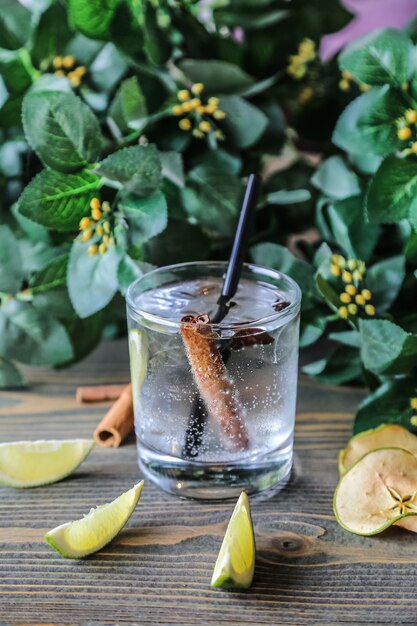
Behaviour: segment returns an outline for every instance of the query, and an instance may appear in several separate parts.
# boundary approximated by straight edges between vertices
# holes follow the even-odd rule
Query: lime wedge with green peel
[[[363,457],[342,477],[336,489],[334,497],[334,511],[337,520],[342,527],[353,533],[361,535],[373,535],[381,532],[393,524],[402,521],[414,519],[417,514],[417,459],[411,452],[398,448],[385,448],[372,451]],[[408,522],[404,526],[410,528]]]
[[[417,437],[405,428],[397,424],[387,424],[360,433],[351,438],[346,448],[340,451],[339,456],[339,471],[342,476],[345,473],[361,458],[370,451],[387,447],[398,447],[409,451],[417,456]]]
[[[227,528],[223,541],[215,566],[211,582],[212,587],[229,588],[249,588],[253,580],[255,565],[255,541],[251,516],[249,498],[243,491],[239,498]]]
[[[46,542],[60,554],[65,557],[75,559],[82,558],[99,550],[109,543],[120,531],[125,525],[134,511],[140,497],[144,482],[143,480],[131,489],[122,494],[110,503],[103,505],[91,510],[86,516],[81,519],[63,524],[49,531],[45,536]]]
[[[73,473],[86,458],[94,446],[94,441],[85,439],[72,439],[74,440],[25,441],[0,444],[0,482],[16,488],[28,488],[53,483],[59,481]]]
[[[140,391],[146,375],[148,360],[148,354],[149,352],[147,336],[144,332],[137,329],[129,329],[129,343],[130,365],[134,402],[136,402],[139,396]]]

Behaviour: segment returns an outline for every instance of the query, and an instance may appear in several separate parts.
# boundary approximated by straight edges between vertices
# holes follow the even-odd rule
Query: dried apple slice
[[[333,505],[336,518],[340,525],[350,532],[361,535],[373,535],[383,531],[394,523],[417,515],[417,459],[411,452],[398,448],[384,448],[377,450],[371,451],[362,458],[341,478],[335,492]]]
[[[339,470],[341,477],[360,459],[370,451],[387,447],[398,447],[407,450],[417,456],[417,437],[411,433],[405,428],[396,424],[387,424],[362,432],[351,438],[346,448],[340,451],[339,456]]]

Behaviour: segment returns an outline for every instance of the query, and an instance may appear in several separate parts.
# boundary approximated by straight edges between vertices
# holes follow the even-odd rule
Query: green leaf
[[[48,228],[62,231],[77,230],[81,218],[89,213],[89,205],[91,200],[96,194],[102,183],[101,178],[86,170],[73,174],[65,175],[46,169],[36,176],[25,189],[19,199],[19,212],[26,217]]]
[[[202,225],[221,235],[230,236],[234,233],[242,189],[240,180],[219,169],[214,167],[200,165],[189,171],[189,178],[193,187],[185,187],[182,191],[182,197],[185,209],[194,222]]]
[[[11,212],[17,223],[24,233],[26,235],[31,239],[37,241],[41,241],[50,243],[50,236],[48,231],[45,227],[40,225],[24,216],[19,212],[19,206],[16,202],[11,208]]]
[[[69,0],[69,14],[71,22],[75,28],[86,36],[95,39],[105,40],[109,37],[111,24],[112,20],[115,15],[117,6],[121,0],[88,0],[88,3],[83,0]]]
[[[32,94],[35,93],[43,93],[48,91],[55,92],[59,92],[72,93],[72,89],[70,81],[64,77],[57,76],[54,74],[47,73],[41,75],[30,87],[28,93]]]
[[[32,81],[38,73],[32,66],[30,56],[27,50],[23,48],[15,51],[0,49],[0,73],[6,87],[11,94],[22,94],[31,85]]]
[[[303,296],[302,305],[306,305],[309,298],[317,298],[317,293],[314,281],[314,270],[309,264],[302,260],[297,258],[286,248],[280,245],[273,243],[262,243],[254,246],[250,249],[251,257],[256,264],[261,265],[275,269],[287,274],[297,282],[301,289]]]
[[[239,26],[247,30],[267,28],[284,20],[290,13],[288,10],[278,9],[272,9],[268,11],[259,11],[257,6],[253,5],[253,7],[249,7],[245,12],[239,11]],[[232,27],[236,27],[236,16],[234,13],[222,12],[222,25],[228,25]]]
[[[319,270],[316,275],[316,284],[318,290],[327,302],[334,310],[338,310],[340,305],[339,292],[335,289],[330,277],[323,276],[322,270]]]
[[[24,382],[21,374],[12,362],[0,356],[0,388],[9,388],[20,387],[24,386]]]
[[[156,8],[154,8],[149,0],[144,0],[144,46],[145,52],[150,62],[156,65],[162,65],[167,62],[171,54],[171,46],[168,32],[161,29],[158,23]]]
[[[361,345],[361,338],[359,332],[355,330],[351,330],[349,331],[344,331],[334,332],[329,334],[329,339],[350,347],[360,349]]]
[[[222,123],[226,138],[234,143],[237,148],[247,148],[256,142],[264,132],[268,124],[268,118],[262,111],[239,96],[220,96],[220,108],[228,115]]]
[[[55,2],[50,4],[46,10],[42,12],[37,22],[32,37],[31,56],[36,67],[40,67],[43,62],[48,61],[56,55],[58,50],[63,50],[72,35],[72,31],[67,23],[67,18],[66,7]],[[59,23],[59,28],[56,27]]]
[[[404,249],[404,254],[407,261],[413,262],[417,261],[417,232],[412,232],[406,242]]]
[[[313,376],[324,382],[335,384],[342,384],[356,379],[360,377],[362,372],[362,366],[358,349],[352,347],[340,346],[331,352],[328,356],[313,363],[308,364],[302,368],[303,372],[311,376]]]
[[[33,293],[41,293],[59,287],[66,286],[66,276],[69,257],[66,253],[54,259],[40,270],[34,274],[32,276],[30,280],[30,286]]]
[[[22,288],[23,272],[23,266],[18,241],[11,230],[8,226],[0,226],[0,291],[10,294],[14,294]]]
[[[24,238],[25,239],[19,239],[19,246],[23,264],[23,268],[25,275],[36,272],[42,268],[54,258],[63,253],[63,246],[54,247],[50,241],[40,240],[41,241],[36,241]]]
[[[254,84],[255,80],[238,66],[225,61],[221,61],[205,59],[204,60],[184,59],[179,64],[180,68],[191,81],[196,82],[202,82],[208,92],[219,94],[233,94]]]
[[[142,243],[162,232],[167,227],[167,218],[168,214],[166,201],[164,195],[159,191],[150,196],[142,198],[132,194],[123,196],[119,205],[127,220],[129,228],[128,233],[132,243],[137,244]]]
[[[224,149],[218,148],[219,149],[206,151],[196,156],[194,160],[195,165],[201,165],[211,167],[215,167],[235,176],[241,174],[242,164],[242,159],[236,154],[231,154]]]
[[[0,16],[0,38],[1,46],[5,48],[14,50],[23,46],[26,42],[30,33],[30,28],[32,16],[29,10],[24,7],[21,3],[14,0],[2,0]]]
[[[28,93],[24,99],[22,116],[25,133],[29,142],[44,163],[53,169],[64,172],[72,172],[80,169],[89,163],[96,161],[100,154],[102,143],[100,128],[97,120],[87,105],[79,98],[72,93],[48,91],[44,92]]]
[[[281,205],[294,204],[307,201],[311,199],[311,194],[309,190],[303,189],[287,190],[283,189],[283,190],[276,191],[268,194],[266,198],[267,202],[271,204]]]
[[[400,290],[405,277],[405,260],[403,256],[393,256],[377,263],[371,266],[366,272],[365,279],[366,287],[372,291],[372,303],[376,307],[378,314],[385,312],[395,300]]]
[[[185,182],[184,175],[184,168],[182,155],[173,151],[163,152],[159,154],[162,166],[162,177],[170,181],[178,187],[184,187]]]
[[[341,201],[335,201],[322,207],[322,214],[333,237],[335,242],[346,251],[348,257],[367,261],[370,257],[377,243],[381,228],[373,224],[369,224],[365,219],[364,200],[363,196],[355,196]]]
[[[392,374],[405,373],[417,364],[417,335],[407,333],[401,328],[395,324],[387,320],[376,319],[374,320],[360,320],[359,325],[361,336],[361,355],[365,368],[376,374]]]
[[[370,152],[365,153],[361,152],[362,153],[351,152],[349,155],[349,161],[353,167],[361,172],[361,173],[373,175],[377,170],[381,163],[383,158],[381,155],[377,155],[369,153]]]
[[[317,341],[323,334],[326,329],[327,321],[322,312],[316,308],[312,308],[308,310],[304,310],[301,321],[300,336],[300,347],[303,348],[309,346]]]
[[[65,362],[72,358],[72,347],[64,327],[58,321],[51,317],[44,311],[40,312],[35,307],[28,303],[11,300],[0,308],[0,352],[10,358],[33,365],[57,365]]]
[[[67,319],[74,315],[74,310],[66,287],[54,287],[47,291],[34,292],[32,303],[35,308],[40,311],[43,311],[57,319],[62,320],[64,324]]]
[[[354,172],[350,170],[343,159],[339,156],[332,156],[321,163],[319,167],[314,174],[311,180],[312,184],[326,195],[334,199],[344,199],[353,196],[358,195],[361,191],[358,178]]]
[[[108,181],[112,181],[117,188],[123,188],[126,192],[135,194],[139,196],[146,196],[154,191],[159,185],[161,181],[161,161],[157,149],[153,144],[146,146],[135,146],[124,148],[115,152],[102,161],[95,170],[99,175],[105,177]]]
[[[359,405],[354,424],[353,435],[363,431],[380,426],[382,424],[399,424],[410,430],[415,430],[410,423],[410,419],[412,415],[412,411],[410,407],[410,398],[416,396],[416,384],[415,377],[402,379],[392,379],[386,382],[379,387],[372,393],[366,397],[364,401]]]
[[[371,222],[382,223],[395,223],[405,218],[412,216],[412,212],[417,209],[417,162],[414,158],[402,159],[391,156],[384,160],[373,178],[369,187],[366,202],[368,216]]]
[[[109,111],[110,118],[114,121],[122,133],[127,133],[130,127],[137,129],[141,129],[146,125],[147,119],[147,110],[145,98],[139,84],[137,77],[130,77],[122,82],[110,106]]]
[[[155,267],[152,264],[136,261],[126,254],[121,260],[118,267],[118,279],[120,291],[124,294],[131,283],[133,282]]]
[[[67,279],[69,295],[74,308],[80,318],[85,318],[105,307],[111,300],[118,289],[117,270],[119,262],[119,256],[115,248],[110,246],[105,254],[97,254],[91,257],[87,253],[88,245],[82,242],[78,237],[72,245],[68,267]]]
[[[394,121],[404,114],[404,104],[397,91],[392,90],[387,85],[370,91],[361,95],[348,105],[339,118],[332,139],[334,144],[343,149],[355,153],[361,153],[373,155],[385,155],[395,151],[403,144],[397,135],[397,127]]]
[[[88,68],[91,77],[94,83],[101,91],[106,92],[112,91],[115,86],[126,72],[128,65],[125,56],[121,54],[118,50],[112,43],[108,43],[102,48]]]
[[[409,79],[414,70],[413,47],[411,40],[402,32],[392,29],[374,32],[348,46],[339,57],[339,64],[341,68],[352,73],[355,78],[361,82],[372,85],[390,84],[401,85]]]
[[[106,319],[105,311],[100,311],[84,319],[74,316],[70,320],[66,320],[66,328],[70,338],[74,353],[70,363],[65,363],[68,365],[82,359],[86,356],[97,346],[101,339]]]
[[[184,221],[174,219],[170,219],[167,228],[159,235],[153,238],[144,245],[145,258],[149,262],[159,266],[192,261],[203,260],[207,258],[210,252],[210,240],[202,231],[199,227],[190,224]]]

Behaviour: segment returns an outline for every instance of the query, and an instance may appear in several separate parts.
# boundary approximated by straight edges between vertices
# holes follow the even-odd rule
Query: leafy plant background
[[[306,348],[326,336],[326,351],[322,359],[306,366],[304,371],[328,383],[363,383],[371,391],[357,411],[355,432],[386,422],[398,422],[416,431],[411,399],[416,396],[417,344],[417,120],[408,112],[417,110],[417,58],[415,29],[378,31],[345,49],[336,61],[322,65],[314,51],[323,35],[342,28],[352,17],[332,0],[257,0],[199,1],[149,0],[24,0],[3,0],[0,18],[0,188],[0,387],[24,385],[17,364],[65,366],[87,355],[103,337],[124,333],[124,294],[129,283],[153,265],[228,256],[247,173],[261,170],[265,180],[250,251],[251,260],[285,271],[297,280],[303,289],[301,345]],[[200,99],[216,98],[226,115],[199,137],[179,126],[173,107],[180,105],[179,93],[197,83],[205,85]],[[334,254],[367,263],[360,285],[371,292],[375,314],[339,315],[344,282],[332,270]],[[95,231],[89,241],[79,227],[80,220],[91,217],[90,203],[96,197],[106,207],[110,244],[92,256],[87,250],[104,241]],[[302,42],[311,50],[300,62]]]

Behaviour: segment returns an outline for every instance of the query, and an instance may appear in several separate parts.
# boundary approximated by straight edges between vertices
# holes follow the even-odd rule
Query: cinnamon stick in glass
[[[219,338],[218,334],[211,330],[208,315],[189,315],[182,319],[181,332],[187,355],[199,392],[209,414],[219,425],[229,440],[233,449],[237,451],[246,449],[249,444],[248,434],[242,419],[242,410],[231,381],[228,376],[227,370],[216,342]]]

